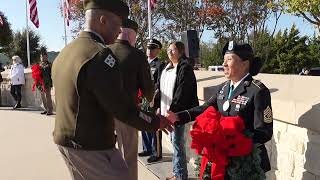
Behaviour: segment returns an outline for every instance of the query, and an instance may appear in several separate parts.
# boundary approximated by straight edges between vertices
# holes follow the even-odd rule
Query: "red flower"
[[[137,96],[138,98],[142,98],[143,97],[143,93],[142,93],[141,89],[138,89],[138,93]]]
[[[138,91],[136,99],[136,103],[138,106],[141,102],[142,103],[143,94],[141,90],[142,89],[138,89]]]
[[[253,144],[252,139],[251,139],[247,137],[242,133],[245,128],[245,126],[243,120],[238,116],[234,117],[222,117],[221,120],[221,125],[222,125],[226,140],[224,144],[228,150],[228,156],[244,156],[249,154],[252,150]]]
[[[222,138],[218,136],[218,132],[220,131],[221,127],[218,120],[221,116],[219,112],[218,112],[212,107],[208,107],[205,112],[198,116],[194,124],[193,123],[193,128],[190,132],[191,138],[192,136],[191,148],[196,149],[196,153],[201,154],[203,149],[206,145],[217,143]]]
[[[233,156],[243,156],[247,155],[252,152],[253,143],[251,139],[242,134],[245,127],[244,121],[239,116],[233,117],[221,117],[221,114],[217,111],[211,106],[210,106],[200,115],[196,119],[194,125],[193,123],[193,128],[190,132],[191,138],[192,136],[191,148],[195,150],[197,154],[202,155],[202,159],[200,171],[200,180],[202,178],[206,165],[209,161],[212,162],[211,177],[212,180],[224,180],[225,168],[229,164],[228,157]]]
[[[39,82],[42,87],[42,91],[44,91],[45,90],[43,78],[41,68],[42,67],[38,64],[36,64],[31,67],[32,71],[32,78],[34,79],[34,83],[32,87],[32,91],[35,91],[35,87]]]

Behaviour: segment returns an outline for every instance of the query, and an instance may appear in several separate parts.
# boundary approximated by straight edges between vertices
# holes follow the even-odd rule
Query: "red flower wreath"
[[[32,71],[32,77],[34,80],[33,86],[32,87],[32,91],[35,91],[35,88],[39,82],[41,86],[43,91],[45,90],[45,89],[42,73],[41,68],[39,64],[36,64],[31,67]]]
[[[244,156],[250,154],[252,150],[253,146],[252,140],[244,135],[243,132],[245,128],[244,122],[242,118],[238,116],[234,117],[222,117],[220,113],[210,106],[200,115],[196,119],[195,123],[193,124],[193,128],[190,132],[192,139],[191,148],[195,150],[197,154],[202,155],[201,167],[200,168],[200,180],[202,179],[206,166],[209,161],[212,163],[211,172],[211,176],[212,180],[223,180],[225,175],[225,169],[229,162],[228,157],[237,156]]]

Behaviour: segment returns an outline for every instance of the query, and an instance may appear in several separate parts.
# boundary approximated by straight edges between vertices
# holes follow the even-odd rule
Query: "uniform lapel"
[[[250,81],[252,80],[252,76],[250,75],[248,75],[235,89],[233,92],[232,96],[230,97],[230,101],[231,100],[240,95],[241,94],[245,93],[246,91],[246,87],[250,85]]]
[[[155,58],[155,59],[151,61],[150,66],[151,67],[157,68],[156,67],[157,64],[158,58]]]
[[[230,87],[230,82],[232,81],[228,80],[230,81],[227,81],[225,86],[223,87],[223,91],[224,99],[228,99],[228,95]]]

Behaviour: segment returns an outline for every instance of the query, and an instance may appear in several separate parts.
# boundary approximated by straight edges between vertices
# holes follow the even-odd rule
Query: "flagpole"
[[[30,67],[30,54],[29,39],[29,34],[28,19],[28,7],[27,3],[28,5],[28,0],[26,0],[26,28],[27,42],[27,53],[28,67]]]
[[[64,33],[65,47],[67,45],[67,41],[66,26],[65,11],[65,7],[64,0],[61,0],[62,4],[63,15],[64,27]]]
[[[152,14],[151,9],[151,2],[152,1],[148,0],[148,23],[149,35],[149,39],[153,38],[152,37],[151,20],[151,12]]]

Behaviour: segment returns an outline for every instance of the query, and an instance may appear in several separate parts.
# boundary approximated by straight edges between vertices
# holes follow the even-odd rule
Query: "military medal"
[[[228,100],[224,102],[226,103],[223,104],[223,111],[227,111],[229,109],[230,105],[229,101]]]
[[[240,107],[240,104],[236,104],[235,111],[239,111]]]

